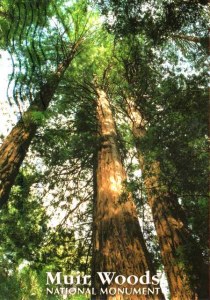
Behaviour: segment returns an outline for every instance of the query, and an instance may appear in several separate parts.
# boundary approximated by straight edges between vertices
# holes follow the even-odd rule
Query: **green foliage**
[[[18,280],[18,277],[17,272],[12,272],[12,262],[4,257],[4,254],[1,248],[0,257],[0,296],[2,300],[6,300],[8,299],[8,295],[10,295],[10,299],[15,300],[20,299],[18,298],[19,296],[20,284]]]
[[[45,120],[45,116],[43,112],[38,111],[34,111],[31,113],[31,117],[34,123],[40,125],[42,125]]]
[[[15,182],[8,207],[2,210],[0,216],[1,224],[0,233],[2,237],[0,249],[1,268],[0,287],[0,297],[6,300],[12,288],[14,291],[11,299],[46,299],[45,290],[46,271],[85,272],[90,268],[92,205],[94,195],[92,174],[100,141],[96,117],[96,91],[95,84],[104,89],[109,96],[117,126],[117,141],[120,152],[128,171],[128,180],[125,184],[125,190],[120,200],[123,201],[128,192],[132,193],[136,203],[139,215],[143,219],[149,213],[145,211],[147,199],[142,176],[133,176],[139,167],[135,165],[136,155],[135,144],[140,149],[145,159],[146,170],[150,170],[151,164],[155,161],[160,162],[160,181],[162,185],[177,196],[187,216],[188,224],[192,229],[194,238],[199,241],[202,254],[206,259],[207,241],[207,109],[205,58],[202,51],[196,52],[194,46],[183,47],[182,43],[173,40],[172,35],[177,33],[188,34],[193,32],[200,16],[198,29],[204,36],[205,28],[205,9],[196,1],[169,1],[139,1],[138,6],[135,1],[99,1],[104,14],[111,16],[108,33],[103,26],[99,12],[86,1],[24,1],[3,1],[0,6],[0,30],[5,34],[0,41],[0,47],[9,50],[17,59],[14,66],[15,73],[11,78],[16,84],[15,88],[19,96],[14,95],[17,101],[31,101],[50,74],[66,56],[68,49],[81,39],[81,47],[61,83],[47,113],[34,111],[29,115],[39,127],[27,160],[32,166],[35,159],[35,168],[29,168],[25,162]],[[146,123],[145,136],[134,142],[126,112],[126,99],[134,99]],[[143,232],[155,267],[162,268],[159,252],[159,245],[150,221],[144,220]],[[180,264],[186,265],[201,254],[190,240],[187,251],[180,248],[178,252]],[[66,214],[63,221],[55,227],[49,225],[49,210],[57,214],[57,209]],[[78,204],[86,206],[81,210],[73,209]],[[73,296],[68,299],[86,299],[82,296]],[[18,17],[20,12],[18,27],[13,19]],[[25,6],[30,10],[24,18]],[[60,299],[59,296],[50,296],[49,299]],[[35,11],[33,23],[29,21]],[[36,166],[36,158],[39,162]]]
[[[144,141],[143,146],[151,149],[155,150],[155,158],[160,161],[165,175],[165,180],[168,180],[178,186],[181,184],[182,193],[193,191],[201,192],[205,186],[204,182],[207,177],[206,169],[207,155],[206,149],[207,145],[206,137],[207,133],[207,114],[206,110],[207,104],[207,96],[203,88],[197,89],[201,77],[193,77],[188,81],[184,81],[182,85],[176,85],[175,78],[171,78],[164,81],[162,87],[162,91],[155,99],[154,106],[159,107],[159,111],[155,114],[151,120],[150,126],[148,129],[148,134]],[[198,175],[203,178],[198,180]],[[171,173],[171,179],[167,176]],[[170,90],[174,91],[173,95]]]
[[[198,29],[198,23],[200,31],[205,30],[207,33],[207,1],[182,1],[178,0],[167,2],[169,1],[146,1],[142,0],[137,2],[133,0],[126,0],[120,1],[112,0],[108,1],[98,0],[97,2],[102,14],[106,16],[107,20],[107,28],[116,35],[120,37],[131,34],[146,34],[156,45],[159,44],[169,36],[177,32],[190,31],[194,34],[196,32],[200,33]]]
[[[31,173],[30,169],[26,169],[16,177],[16,185],[14,186],[9,205],[8,207],[1,211],[1,223],[2,249],[6,250],[5,256],[16,263],[20,259],[26,259],[29,261],[35,261],[39,258],[38,250],[46,233],[47,227],[46,223],[47,221],[47,217],[45,211],[38,198],[30,196],[30,190],[32,185],[37,178],[36,174]]]

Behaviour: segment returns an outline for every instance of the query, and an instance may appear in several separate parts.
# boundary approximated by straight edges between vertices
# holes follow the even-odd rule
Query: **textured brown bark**
[[[179,258],[179,250],[183,250],[192,245],[192,235],[187,226],[184,214],[176,196],[169,192],[167,187],[160,182],[160,164],[156,161],[151,164],[149,172],[145,170],[144,159],[138,144],[139,159],[141,168],[144,173],[144,183],[147,193],[148,203],[151,209],[156,230],[159,241],[162,259],[169,285],[172,300],[178,300],[182,299],[189,300],[198,299],[198,293],[199,295],[199,299],[207,299],[207,278],[203,280],[199,275],[195,273],[193,274],[197,281],[197,286],[192,286],[189,273],[195,271],[195,269],[193,265],[198,264],[196,268],[197,270],[200,263],[200,269],[207,271],[200,255],[196,262],[191,262],[191,265],[186,266],[178,260]],[[135,138],[139,139],[145,135],[145,121],[135,105],[134,101],[128,101],[128,114],[132,122],[132,130]]]
[[[117,137],[116,130],[108,98],[103,91],[97,90],[98,95],[97,112],[101,142],[100,148],[98,152],[97,166],[95,182],[96,189],[93,220],[94,218],[93,233],[93,251],[92,274],[92,283],[98,292],[102,286],[97,277],[97,272],[116,272],[116,276],[120,274],[126,276],[133,274],[137,276],[143,276],[148,269],[153,276],[154,272],[144,241],[142,233],[140,228],[136,210],[131,194],[127,192],[124,184],[126,180],[126,175],[117,146]],[[133,300],[138,299],[165,299],[160,291],[158,295],[134,295],[128,296],[124,295],[108,296],[93,296],[92,299],[113,299],[122,300],[129,299]],[[133,287],[149,287],[140,284]],[[130,288],[132,285],[122,285]],[[108,287],[117,287],[115,284]],[[151,289],[155,285],[149,285]]]
[[[30,143],[34,136],[38,127],[31,116],[33,112],[41,111],[42,112],[46,110],[59,84],[61,79],[73,58],[74,58],[77,49],[81,42],[80,39],[71,49],[68,55],[64,61],[58,67],[55,73],[51,75],[47,82],[42,86],[40,91],[37,95],[34,101],[30,106],[28,110],[24,113],[22,117],[11,131],[4,141],[0,149],[0,207],[2,207],[7,201],[13,184],[18,173],[20,167],[29,147]]]

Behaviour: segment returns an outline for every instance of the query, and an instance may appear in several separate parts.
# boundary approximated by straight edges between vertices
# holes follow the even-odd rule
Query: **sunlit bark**
[[[143,154],[142,156],[139,141],[145,134],[145,121],[140,112],[136,107],[134,101],[131,100],[127,102],[127,111],[132,124],[132,129],[134,136],[138,141],[137,147],[139,158],[140,166],[143,172],[144,178],[144,185],[146,189],[148,203],[151,209],[160,247],[162,259],[167,277],[172,300],[186,299],[187,300],[198,299],[198,294],[200,299],[204,299],[207,295],[207,279],[199,276],[199,269],[198,264],[200,264],[200,275],[207,270],[202,259],[202,255],[200,252],[200,257],[197,257],[197,261],[192,261],[190,265],[186,265],[183,260],[182,253],[193,244],[192,234],[188,228],[183,211],[175,194],[170,193],[166,185],[162,184],[160,178],[160,166],[159,162],[155,161],[149,166],[149,170],[145,168]],[[193,287],[191,276],[193,276],[196,283]],[[194,242],[195,248],[197,244]]]
[[[43,85],[40,91],[37,95],[34,101],[23,115],[22,117],[11,131],[4,141],[0,148],[0,207],[2,207],[8,200],[11,189],[23,160],[24,159],[30,144],[36,132],[38,125],[34,120],[33,116],[33,112],[44,112],[48,108],[49,104],[52,99],[59,84],[66,70],[74,57],[78,47],[82,41],[78,41],[71,49],[68,55],[64,61],[59,65],[55,73],[51,75],[47,82]]]
[[[97,108],[97,116],[101,142],[98,154],[95,183],[96,192],[95,195],[94,207],[93,246],[92,282],[97,291],[103,287],[97,277],[97,272],[116,272],[116,275],[128,276],[132,274],[139,276],[144,275],[146,271],[150,271],[152,276],[154,272],[143,238],[138,219],[135,205],[132,199],[131,194],[127,192],[125,187],[126,175],[120,156],[117,145],[117,136],[115,124],[107,95],[102,90],[97,90],[98,95]],[[122,295],[103,297],[98,296],[91,299],[115,299],[119,300],[132,299],[164,299],[164,296],[159,291],[159,295],[147,295],[130,296]],[[158,286],[137,284],[133,286],[127,284],[127,287],[148,287],[153,288]],[[109,287],[116,287],[115,283]]]

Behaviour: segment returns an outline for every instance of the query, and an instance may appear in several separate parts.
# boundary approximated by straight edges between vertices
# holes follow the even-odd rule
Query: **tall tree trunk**
[[[44,83],[39,92],[33,102],[29,107],[22,117],[11,131],[4,141],[0,148],[0,208],[7,202],[12,186],[19,171],[19,169],[24,159],[30,144],[36,132],[38,125],[33,118],[33,113],[38,111],[43,112],[48,108],[49,104],[52,99],[59,84],[65,72],[75,55],[80,44],[82,40],[78,40],[72,47],[67,56],[64,60],[58,67],[55,73],[53,73],[45,84]]]
[[[98,152],[97,165],[95,181],[96,188],[93,219],[94,219],[93,232],[93,250],[92,273],[92,284],[99,295],[99,289],[107,287],[100,282],[97,272],[116,272],[116,275],[122,275],[126,277],[132,274],[139,277],[145,275],[146,271],[150,271],[150,276],[154,275],[154,271],[144,241],[138,220],[136,208],[132,198],[131,194],[127,192],[125,187],[126,175],[120,156],[117,145],[117,136],[115,124],[107,95],[104,91],[97,89],[98,98],[97,103],[97,116],[101,141],[100,148]],[[159,295],[135,295],[129,296],[123,295],[93,296],[92,299],[133,299],[165,299],[159,288]],[[148,287],[152,289],[160,286],[151,284],[147,285],[137,284],[133,286],[124,283],[123,287],[130,288],[134,287],[139,288]],[[112,283],[108,287],[114,288],[123,286]]]
[[[183,299],[188,300],[199,299],[206,299],[208,298],[207,283],[207,268],[202,260],[202,256],[198,249],[198,248],[186,223],[184,212],[178,202],[177,196],[170,192],[166,185],[162,184],[160,180],[160,166],[159,162],[155,161],[151,164],[149,172],[145,169],[143,154],[142,156],[139,143],[137,143],[137,148],[139,155],[140,166],[143,172],[144,181],[144,185],[146,189],[148,203],[151,209],[156,230],[159,241],[163,263],[167,277],[172,300],[178,300]],[[145,121],[140,112],[136,107],[134,101],[128,101],[128,115],[132,122],[132,129],[134,137],[138,140],[145,135]],[[201,257],[196,257],[196,261],[192,261],[188,264],[185,263],[186,253],[190,253],[195,250],[188,248],[194,246]],[[185,257],[182,256],[185,253]],[[192,281],[192,276],[194,277]]]

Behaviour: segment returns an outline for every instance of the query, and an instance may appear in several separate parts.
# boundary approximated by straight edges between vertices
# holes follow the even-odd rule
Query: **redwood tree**
[[[6,203],[8,199],[12,186],[18,173],[20,167],[24,159],[31,142],[35,134],[38,127],[38,123],[36,121],[35,114],[38,112],[44,112],[48,107],[65,72],[78,51],[78,48],[82,41],[80,38],[71,48],[67,56],[63,61],[58,67],[56,71],[53,73],[45,84],[43,84],[39,92],[36,96],[33,102],[6,138],[1,146],[0,151],[0,207]]]
[[[98,152],[97,165],[95,179],[95,194],[93,220],[93,240],[92,283],[97,292],[102,285],[98,279],[96,273],[99,272],[110,272],[114,271],[117,275],[121,274],[127,276],[134,274],[138,276],[144,275],[146,271],[150,271],[151,276],[154,272],[143,238],[139,223],[135,205],[133,201],[130,193],[126,191],[125,183],[126,181],[126,174],[122,163],[117,144],[117,135],[116,128],[107,94],[102,90],[97,87],[97,117],[101,143]],[[151,295],[131,296],[131,299],[160,299],[165,299],[160,291],[158,295]],[[126,295],[117,295],[115,299],[127,299]],[[137,284],[136,287],[143,287],[143,285]],[[113,296],[108,296],[107,299],[113,299]],[[111,287],[116,287],[116,284],[111,284]],[[151,284],[146,287],[152,287]],[[99,295],[97,299],[101,299]]]
[[[177,195],[172,192],[168,186],[161,181],[161,174],[160,163],[157,161],[153,161],[146,169],[144,155],[142,154],[141,143],[141,139],[146,135],[146,122],[136,105],[134,100],[129,100],[127,103],[127,112],[132,124],[132,131],[135,138],[138,152],[140,167],[143,172],[144,184],[148,203],[151,209],[154,222],[159,242],[162,259],[165,271],[167,276],[171,297],[172,300],[185,299],[202,299],[207,296],[207,283],[203,276],[203,272],[207,277],[207,266],[205,266],[201,253],[199,257],[197,257],[197,261],[186,261],[186,256],[189,251],[190,244],[199,252],[199,247],[193,237],[192,231],[189,230],[184,212],[178,201]],[[198,263],[200,267],[200,271],[198,267]]]

